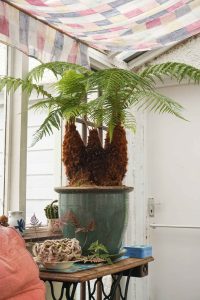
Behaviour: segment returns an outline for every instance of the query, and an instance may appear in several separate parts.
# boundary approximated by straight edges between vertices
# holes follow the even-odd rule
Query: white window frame
[[[3,94],[3,103],[0,103],[0,105],[3,105],[4,124],[3,129],[3,162],[2,179],[2,192],[1,196],[2,202],[1,211],[5,212],[4,211],[5,201],[4,202],[5,188],[5,140],[6,124],[5,126],[6,119],[7,101],[7,96],[5,92],[3,91],[2,90]],[[8,61],[8,48],[6,45],[6,62],[5,75],[7,75],[7,71],[8,65],[7,67]]]
[[[5,157],[5,176],[4,209],[6,214],[10,210],[21,210],[25,212],[26,208],[26,159],[27,137],[27,117],[28,97],[19,89],[14,93],[10,93],[7,97],[6,122]],[[27,73],[27,65],[28,57],[13,48],[9,47],[8,50],[8,75],[11,76],[24,78]]]

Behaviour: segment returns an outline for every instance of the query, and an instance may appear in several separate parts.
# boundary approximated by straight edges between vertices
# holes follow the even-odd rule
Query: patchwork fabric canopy
[[[36,58],[43,62],[56,61],[67,61],[72,63],[76,63],[87,67],[89,66],[88,51],[87,52],[88,47],[84,44],[80,43],[64,34],[50,27],[36,19],[5,3],[0,0],[0,42],[10,45],[18,49],[26,54]]]
[[[35,19],[51,25],[54,29],[58,29],[61,33],[94,47],[105,50],[116,52],[131,50],[136,51],[145,51],[173,44],[184,39],[200,32],[200,0],[103,0],[77,0],[79,1],[67,0],[2,0],[2,2],[13,5],[28,14],[22,18],[22,11],[20,22],[16,22],[16,31],[18,26],[25,26],[27,34],[35,29],[30,27],[30,22],[28,16],[32,15]],[[40,22],[40,26],[37,24],[37,29],[40,33],[40,39],[43,40],[45,36],[44,24]],[[6,18],[3,22],[5,32],[6,23],[8,27],[10,22],[14,21],[10,19],[8,14],[5,14]],[[57,36],[57,42],[62,49],[63,42]],[[1,14],[0,25],[3,17]]]

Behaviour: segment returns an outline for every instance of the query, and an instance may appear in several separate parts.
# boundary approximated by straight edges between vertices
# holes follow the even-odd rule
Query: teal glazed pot
[[[119,254],[128,220],[128,205],[129,193],[134,188],[122,186],[124,187],[61,187],[55,188],[55,191],[59,193],[59,214],[64,236],[70,238],[75,238],[79,240],[84,256],[89,254],[87,250],[89,248],[90,244],[98,240],[99,242],[106,246],[110,254]]]

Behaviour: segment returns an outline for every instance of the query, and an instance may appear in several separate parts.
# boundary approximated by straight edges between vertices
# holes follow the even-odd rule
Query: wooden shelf
[[[28,229],[26,233],[25,233],[23,237],[26,243],[27,242],[34,242],[43,241],[49,239],[59,239],[63,238],[63,236],[62,232],[55,232],[55,233],[48,231],[48,228],[46,227],[42,228],[40,228],[36,229],[36,231],[33,229]]]

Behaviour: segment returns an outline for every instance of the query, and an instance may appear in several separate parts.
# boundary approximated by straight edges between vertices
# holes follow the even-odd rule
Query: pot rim
[[[63,186],[59,187],[55,187],[54,190],[59,193],[63,193],[63,194],[72,192],[77,193],[81,193],[79,192],[86,193],[102,193],[100,192],[106,193],[110,192],[110,193],[114,192],[116,193],[129,192],[133,191],[134,188],[133,187],[123,186],[86,186],[76,187],[66,186]]]

